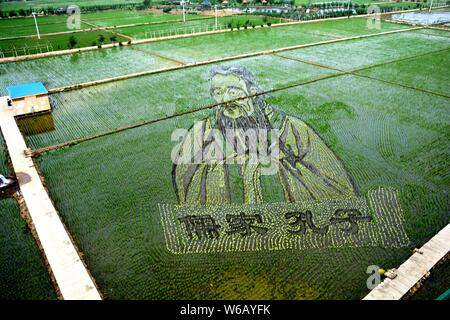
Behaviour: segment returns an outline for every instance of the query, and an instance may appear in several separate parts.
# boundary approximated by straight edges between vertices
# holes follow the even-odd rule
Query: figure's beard
[[[227,116],[224,111],[224,106],[220,105],[215,108],[216,116],[216,125],[224,134],[226,129],[241,129],[245,131],[249,129],[269,129],[270,125],[267,118],[262,109],[260,105],[255,105],[253,112],[249,116],[244,107],[239,104],[235,104],[234,107],[240,109],[242,116],[235,118]]]
[[[220,105],[215,109],[216,115],[216,126],[221,132],[228,142],[232,145],[235,150],[237,149],[237,139],[230,140],[230,131],[239,136],[239,134],[246,132],[248,130],[254,130],[257,136],[260,130],[269,130],[271,127],[269,122],[261,106],[256,105],[252,114],[248,115],[243,106],[236,104],[235,108],[240,108],[242,116],[235,118],[227,116],[224,112],[224,107]],[[248,143],[242,136],[241,142],[246,144]]]

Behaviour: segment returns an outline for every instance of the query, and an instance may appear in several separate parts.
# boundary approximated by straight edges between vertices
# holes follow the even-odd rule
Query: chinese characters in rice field
[[[303,212],[296,211],[292,212],[287,212],[284,216],[287,222],[287,226],[286,231],[291,234],[299,236],[305,234],[308,229],[317,234],[326,234],[331,226],[338,225],[345,225],[339,228],[342,233],[357,234],[359,230],[358,222],[371,222],[372,218],[370,215],[363,215],[359,210],[355,209],[346,210],[337,209],[333,217],[329,219],[329,223],[320,227],[316,226],[313,220],[313,216],[310,210]],[[241,212],[237,215],[226,214],[227,229],[225,234],[236,234],[245,237],[255,234],[263,235],[270,231],[270,227],[264,226],[264,222],[261,214],[248,214]],[[186,233],[190,239],[201,239],[205,237],[214,239],[220,237],[222,226],[216,222],[214,218],[210,215],[187,215],[178,219],[184,225]]]

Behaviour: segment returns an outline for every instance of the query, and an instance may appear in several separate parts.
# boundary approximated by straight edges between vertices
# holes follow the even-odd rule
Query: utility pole
[[[218,27],[218,16],[217,5],[215,5],[215,28],[217,31]]]
[[[433,0],[431,0],[430,9],[429,7],[429,12],[431,12],[433,4]]]
[[[38,39],[41,39],[38,26],[36,17],[37,13],[33,12],[32,13],[32,14],[34,18],[36,28],[38,37]]]
[[[350,11],[351,0],[349,0],[348,5],[347,12],[348,10],[348,18],[350,18],[350,14],[351,16]]]
[[[182,4],[183,16],[183,22],[186,22],[185,11],[185,1],[182,1],[181,4]]]

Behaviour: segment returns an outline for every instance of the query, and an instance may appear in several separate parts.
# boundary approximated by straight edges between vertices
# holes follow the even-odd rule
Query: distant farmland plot
[[[57,8],[60,6],[77,5],[81,7],[85,7],[101,5],[127,4],[142,3],[142,0],[69,0],[35,0],[31,1],[21,1],[1,2],[0,9],[5,10],[15,10],[31,8],[36,9],[41,9],[50,7]]]
[[[195,20],[184,22],[172,22],[123,28],[114,29],[116,31],[135,38],[140,39],[149,38],[167,35],[182,34],[215,30],[215,18],[202,18],[199,20]],[[254,26],[267,25],[267,23],[280,23],[280,19],[266,17],[266,18],[248,15],[239,15],[231,17],[220,17],[218,20],[218,29],[229,29],[229,26],[236,29],[239,25],[240,29],[244,29],[244,24],[248,23],[247,28],[250,29]]]
[[[403,33],[388,35],[366,39],[358,39],[341,43],[332,44],[325,46],[305,48],[298,50],[294,50],[282,53],[283,56],[300,59],[312,62],[328,65],[345,70],[355,69],[367,66],[392,60],[411,57],[425,53],[430,52],[430,44],[432,44],[433,51],[450,48],[450,38],[444,38],[431,35],[425,35],[419,31],[412,31]],[[421,66],[411,61],[405,61],[406,64],[415,66],[415,68],[421,68]],[[431,57],[425,58],[423,59],[432,59]]]
[[[116,48],[105,50],[99,50],[77,54],[60,56],[44,59],[33,60],[16,63],[0,64],[0,91],[3,96],[7,93],[6,87],[11,84],[22,84],[31,81],[38,81],[43,80],[49,89],[61,86],[111,77],[122,75],[127,73],[173,66],[173,62],[146,53],[139,50],[134,50],[133,47],[116,47]]]
[[[116,42],[125,42],[129,40],[107,31],[88,31],[90,32],[85,32],[48,36],[42,36],[41,39],[35,38],[24,39],[4,40],[0,40],[0,48],[5,56],[13,56],[15,51],[19,55],[40,53],[40,52],[37,46],[43,46],[42,52],[57,50],[62,50],[69,49],[69,40],[71,36],[75,37],[77,43],[75,48],[92,46],[96,46],[100,44],[99,39],[100,35],[104,35],[104,44],[112,43],[113,42],[109,39],[114,36],[116,37]],[[48,44],[53,50],[44,48]]]
[[[177,14],[162,14],[152,13],[145,11],[129,10],[131,11],[105,11],[93,13],[81,13],[81,19],[88,22],[95,24],[101,27],[125,25],[140,23],[153,23],[166,22],[183,19],[183,15]],[[186,20],[199,19],[209,18],[208,17],[195,15],[186,14]]]
[[[6,28],[2,28],[0,33],[2,38],[18,37],[23,36],[37,35],[36,27],[34,25],[30,26],[19,26],[11,27],[7,29]],[[67,23],[53,23],[51,24],[43,24],[39,25],[39,31],[41,34],[50,33],[63,32],[74,31],[67,28]],[[92,27],[81,23],[81,29],[87,29]],[[20,42],[26,42],[27,40],[21,38]]]
[[[309,42],[314,42],[314,37],[317,41],[344,37],[366,33],[368,34],[397,29],[406,28],[405,26],[388,23],[383,23],[381,29],[371,29],[367,28],[365,19],[358,18],[349,20],[331,21],[325,21],[287,26],[283,29],[275,28],[267,30],[267,23],[277,23],[281,20],[274,18],[265,18],[254,16],[239,15],[231,17],[223,17],[219,18],[220,28],[227,28],[230,24],[235,30],[239,24],[244,33],[244,23],[248,23],[248,28],[252,29],[251,25],[266,25],[266,30],[256,30],[250,35],[256,37],[253,42],[243,41],[237,46],[228,44],[237,36],[227,34],[221,35],[220,47],[215,48],[225,51],[236,48],[236,51],[246,52],[250,50],[250,46],[260,47],[263,43],[270,48],[286,46],[292,43],[298,43],[303,39]],[[5,56],[21,55],[39,53],[39,50],[24,50],[23,47],[51,44],[53,50],[62,50],[68,48],[69,37],[73,35],[77,40],[76,48],[99,44],[97,38],[102,32],[107,40],[103,43],[110,43],[109,38],[113,36],[112,32],[139,39],[212,30],[216,27],[214,18],[203,19],[184,22],[169,22],[139,26],[98,31],[89,31],[87,23],[82,23],[83,28],[86,28],[86,32],[49,36],[44,36],[40,39],[34,38],[28,39],[0,40],[0,48]],[[177,53],[194,49],[200,52],[202,51],[196,49],[209,44],[206,37],[199,40],[193,39],[182,39],[173,43],[182,45],[184,49],[178,49]],[[66,24],[54,23],[44,24],[44,30],[61,31],[67,31]],[[33,26],[27,25],[23,32],[34,34]],[[117,35],[117,41],[128,41],[124,38]],[[202,55],[208,54],[209,50],[203,51]],[[213,35],[213,39],[220,39]]]
[[[18,84],[28,81],[38,81],[44,79],[49,88],[121,75],[165,66],[173,65],[173,61],[161,59],[152,55],[153,52],[185,63],[203,61],[209,59],[236,55],[244,53],[321,41],[336,39],[336,35],[343,37],[408,28],[406,26],[383,22],[381,30],[367,29],[365,19],[337,20],[333,29],[329,21],[315,22],[311,24],[305,24],[250,30],[243,30],[221,34],[180,39],[136,45],[128,47],[108,49],[65,56],[53,57],[40,60],[34,60],[14,63],[0,64],[0,92],[6,94],[6,86],[11,83]],[[327,32],[332,32],[333,36],[329,36]],[[63,41],[63,45],[67,45],[67,41]],[[92,41],[98,41],[95,36]],[[64,72],[71,69],[70,73]],[[156,58],[157,64],[153,63]]]
[[[166,14],[157,14],[146,11],[115,11],[102,11],[94,13],[81,13],[81,29],[89,29],[94,27],[93,24],[99,27],[106,27],[120,25],[125,25],[137,23],[158,23],[176,20],[182,20],[182,15]],[[0,19],[0,38],[15,37],[31,35],[36,35],[36,29],[33,17],[26,17],[22,18],[10,18]],[[37,20],[39,28],[41,34],[59,32],[74,31],[67,26],[69,15],[59,15],[57,16],[38,16]],[[187,19],[196,19],[209,18],[199,16],[187,15]]]

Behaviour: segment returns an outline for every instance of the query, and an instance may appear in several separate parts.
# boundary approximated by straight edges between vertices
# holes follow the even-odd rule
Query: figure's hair
[[[246,83],[247,89],[254,88],[256,91],[256,93],[260,93],[264,91],[258,86],[256,79],[253,74],[244,67],[239,65],[230,65],[226,66],[220,65],[214,65],[210,70],[210,80],[217,74],[224,75],[233,75],[241,79]]]
[[[263,95],[258,95],[264,91],[257,83],[255,76],[249,71],[245,67],[238,65],[230,65],[226,66],[220,65],[214,65],[210,70],[210,82],[214,76],[218,74],[223,75],[233,75],[243,80],[246,84],[248,91],[252,88],[255,90],[256,96],[252,98],[255,104],[255,108],[260,110],[263,112],[267,105],[264,99]]]

